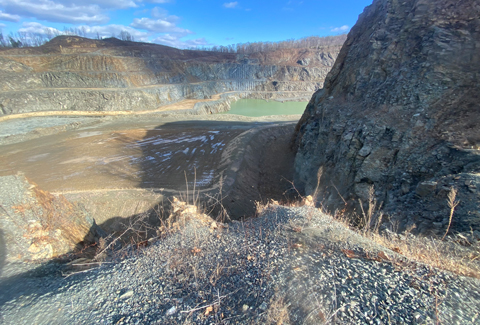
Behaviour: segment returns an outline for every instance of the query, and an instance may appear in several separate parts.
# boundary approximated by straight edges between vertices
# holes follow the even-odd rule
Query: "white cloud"
[[[120,32],[125,31],[129,33],[129,34],[133,36],[135,41],[148,42],[149,33],[143,32],[128,26],[113,24],[109,25],[101,26],[81,26],[78,28],[85,30],[87,37],[92,38],[96,38],[97,34],[102,38],[115,36],[116,37]]]
[[[170,33],[181,34],[181,37],[192,33],[191,31],[179,27],[175,24],[181,19],[177,16],[173,15],[169,15],[167,10],[158,7],[154,7],[151,12],[153,19],[144,17],[142,18],[135,18],[130,25],[132,27],[146,30],[157,33]]]
[[[49,22],[71,24],[71,30],[76,30],[83,36],[92,38],[117,36],[123,31],[128,32],[135,40],[148,42],[153,38],[160,43],[181,48],[211,45],[203,38],[191,40],[181,40],[187,35],[194,34],[190,30],[179,27],[180,17],[169,14],[167,10],[157,7],[150,10],[145,7],[145,3],[163,4],[172,3],[176,0],[0,0],[0,20],[17,21],[26,20],[18,31],[23,33],[48,37],[69,32],[60,31],[37,22],[31,22],[32,18]],[[136,8],[137,18],[134,18],[129,25],[119,25],[115,24],[105,25],[109,20],[110,12],[120,9]],[[223,5],[227,8],[234,8],[238,6],[238,2],[230,2]],[[152,17],[143,17],[148,13],[150,13]],[[5,25],[1,24],[0,29]]]
[[[0,20],[8,21],[17,22],[19,21],[21,17],[17,15],[13,14],[5,13],[0,10]]]
[[[40,35],[58,35],[62,34],[62,32],[54,28],[45,26],[37,22],[25,22],[22,24],[22,28],[19,29],[18,32],[25,33],[30,33]]]
[[[106,9],[117,9],[134,8],[139,6],[136,3],[137,0],[80,0],[82,1],[74,0],[41,0],[39,1],[60,3],[66,6],[71,6],[90,5],[96,5],[101,8]],[[17,1],[15,0],[8,0],[11,1]]]
[[[154,7],[151,12],[151,16],[154,18],[160,19],[164,19],[170,22],[175,22],[179,21],[180,18],[177,16],[173,15],[169,15],[167,10],[164,9],[159,7]]]
[[[224,2],[223,7],[228,8],[236,8],[238,6],[238,2],[228,2],[230,3],[225,3]]]
[[[3,9],[2,16],[9,15],[14,21],[18,21],[21,17],[26,18],[34,18],[54,22],[73,23],[71,24],[82,23],[106,23],[110,18],[105,14],[109,10],[124,9],[138,7],[135,0],[84,0],[80,1],[76,0],[0,0],[0,5]]]
[[[2,6],[6,13],[13,13],[18,16],[28,18],[34,18],[53,22],[76,23],[103,23],[109,20],[109,17],[102,13],[102,9],[100,5],[94,4],[82,3],[82,5],[78,5],[71,3],[68,1],[34,0],[0,0],[0,6]],[[120,4],[125,1],[119,0]]]
[[[213,44],[208,43],[205,38],[201,38],[197,39],[183,41],[182,39],[181,41],[181,36],[177,35],[165,34],[154,39],[153,42],[156,43],[173,47],[178,48],[187,48],[203,46],[209,46]]]
[[[184,36],[193,32],[176,26],[174,22],[170,21],[167,19],[161,19],[139,18],[135,18],[130,25],[132,27],[146,30],[159,33],[178,33]]]
[[[2,23],[0,23],[0,28],[2,28],[6,27],[6,25]]]
[[[344,25],[340,27],[331,28],[331,31],[334,32],[345,32],[349,30],[351,28],[347,25]]]

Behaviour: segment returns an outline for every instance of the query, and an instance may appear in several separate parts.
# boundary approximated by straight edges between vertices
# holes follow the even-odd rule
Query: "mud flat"
[[[62,195],[74,202],[81,203],[94,217],[98,224],[104,224],[107,230],[117,230],[123,218],[158,207],[174,195],[183,195],[194,190],[201,195],[216,195],[220,189],[229,197],[225,204],[231,207],[233,217],[239,217],[254,208],[254,201],[262,198],[262,191],[272,192],[269,177],[292,179],[293,170],[285,165],[293,166],[293,156],[275,153],[277,138],[285,147],[299,115],[252,118],[232,115],[193,116],[158,114],[149,115],[81,118],[51,117],[40,117],[2,122],[2,134],[0,162],[0,176],[22,173],[32,182],[55,195]],[[274,159],[279,167],[264,173],[260,164],[269,164]],[[277,155],[285,158],[281,160],[264,157],[266,155]],[[247,200],[248,211],[242,210],[246,203],[242,200]],[[278,168],[282,170],[279,175],[274,174]]]

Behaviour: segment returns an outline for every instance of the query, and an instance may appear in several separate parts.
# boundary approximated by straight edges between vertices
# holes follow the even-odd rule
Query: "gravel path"
[[[183,229],[158,240],[145,248],[123,251],[122,255],[86,272],[63,277],[69,266],[51,263],[18,275],[13,275],[16,266],[6,266],[0,279],[0,323],[5,324],[247,324],[266,323],[319,324],[324,323],[353,324],[436,324],[437,317],[444,324],[479,324],[480,280],[461,277],[412,263],[400,265],[387,260],[365,258],[366,254],[376,255],[383,250],[311,207],[291,208],[272,206],[258,218],[218,227],[193,219]],[[393,252],[384,250],[390,257]]]

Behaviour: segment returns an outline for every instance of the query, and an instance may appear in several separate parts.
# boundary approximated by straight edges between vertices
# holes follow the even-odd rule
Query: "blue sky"
[[[372,0],[268,0],[264,1],[252,0],[225,1],[205,0],[0,0],[0,28],[5,35],[11,32],[25,32],[42,33],[62,31],[66,28],[82,28],[89,37],[109,37],[124,30],[133,35],[136,41],[145,41],[183,48],[200,46],[225,45],[261,41],[279,41],[317,35],[322,36],[335,35],[348,32],[364,8],[372,3]]]

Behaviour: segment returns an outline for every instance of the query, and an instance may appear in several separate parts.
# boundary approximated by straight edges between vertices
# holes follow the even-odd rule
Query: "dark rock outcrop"
[[[317,192],[319,201],[330,210],[358,209],[359,199],[365,204],[370,188],[374,186],[375,196],[400,230],[415,224],[417,232],[440,234],[448,227],[450,209],[447,204],[447,196],[452,187],[458,190],[456,198],[460,203],[454,213],[451,229],[458,231],[480,230],[480,95],[478,90],[480,65],[480,5],[479,1],[421,0],[375,0],[372,5],[366,8],[353,28],[325,82],[325,87],[315,93],[296,129],[296,184],[309,194],[316,191],[318,169],[323,167]]]
[[[278,93],[280,97],[304,98],[320,88],[340,49],[343,39],[339,37],[337,43],[320,49],[286,49],[263,53],[241,54],[203,51],[181,50],[155,44],[124,42],[117,40],[94,40],[70,36],[60,36],[37,48],[13,49],[0,49],[0,115],[44,111],[81,110],[86,111],[151,110],[186,99],[208,99],[215,95],[228,92],[246,92],[250,94],[258,93],[261,99],[264,93]]]

